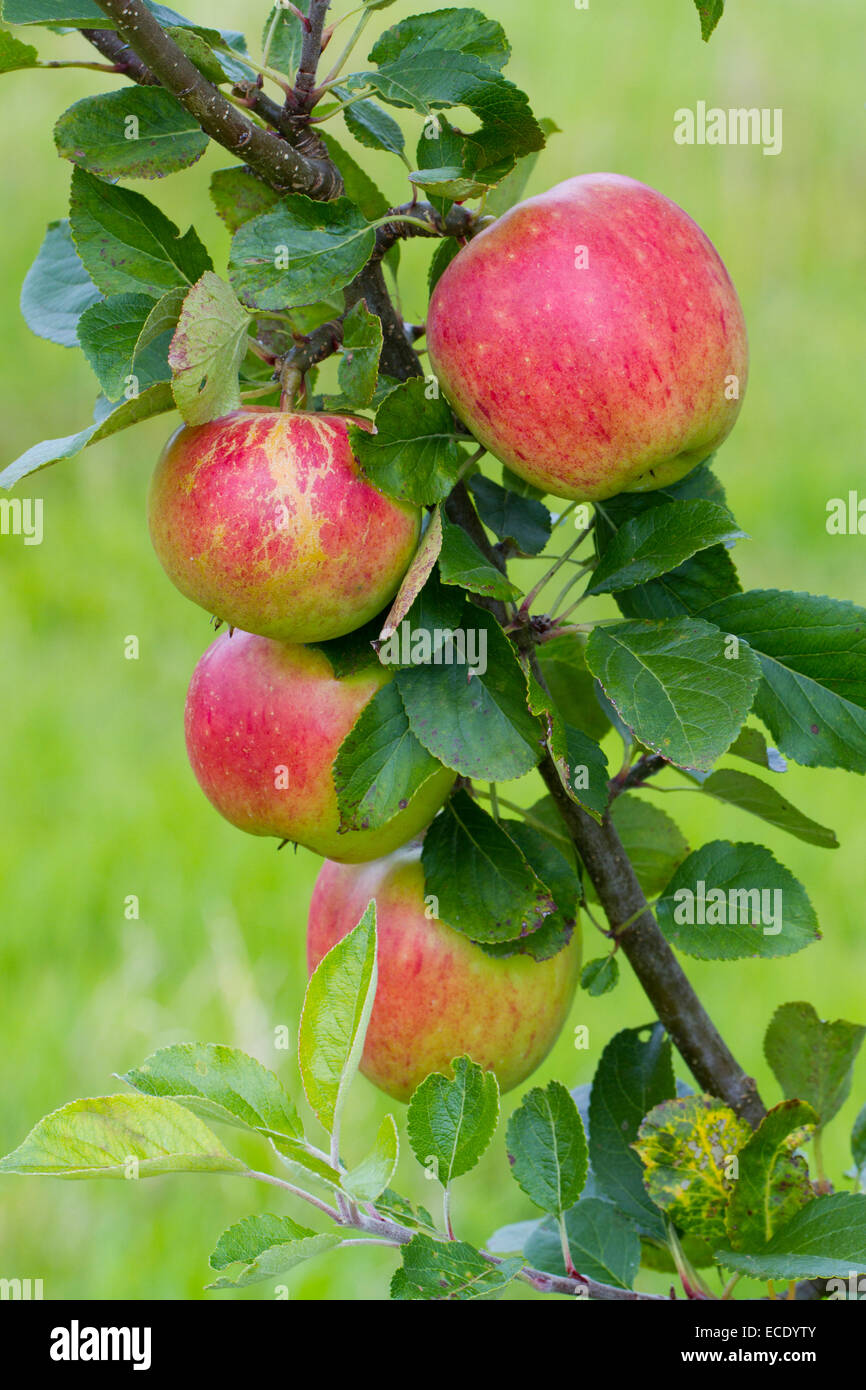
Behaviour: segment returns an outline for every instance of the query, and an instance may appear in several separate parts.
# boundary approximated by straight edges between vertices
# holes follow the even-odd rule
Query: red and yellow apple
[[[205,425],[180,428],[169,441],[156,468],[149,495],[149,523],[155,551],[170,578],[184,595],[228,624],[249,632],[295,642],[324,641],[351,632],[376,615],[394,596],[416,548],[420,527],[419,508],[385,496],[364,478],[353,455],[345,417],[284,412],[247,407]],[[352,422],[372,429],[367,420]]]
[[[185,717],[187,748],[192,768],[206,796],[228,821],[251,834],[289,839],[333,859],[353,862],[375,859],[405,843],[429,823],[450,792],[456,774],[444,767],[434,773],[385,826],[340,832],[340,818],[332,770],[337,751],[366,704],[393,675],[373,657],[359,670],[339,676],[322,650],[283,643],[237,630],[221,634],[203,654],[194,672],[187,697]]]
[[[503,1091],[516,1086],[537,1068],[558,1038],[573,999],[580,968],[579,932],[575,931],[568,946],[551,959],[537,963],[527,955],[493,956],[445,923],[428,914],[420,847],[415,843],[375,863],[349,865],[327,862],[321,869],[312,895],[307,938],[308,967],[311,974],[324,955],[356,926],[371,899],[377,903],[378,975],[377,989],[360,1067],[371,1081],[394,1098],[406,1101],[429,1072],[448,1072],[451,1060],[467,1054],[481,1067],[494,1070]]]
[[[704,460],[726,439],[737,417],[747,381],[748,351],[744,318],[737,294],[720,256],[699,226],[673,201],[634,179],[603,173],[575,177],[512,208],[468,244],[450,264],[435,287],[426,327],[430,358],[442,390],[459,417],[490,452],[528,482],[559,497],[590,501],[672,485]]]

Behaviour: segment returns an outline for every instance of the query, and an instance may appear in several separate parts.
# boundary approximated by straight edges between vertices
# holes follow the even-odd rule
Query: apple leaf
[[[593,629],[587,644],[585,661],[620,714],[639,741],[680,766],[709,771],[735,738],[751,708],[760,676],[759,660],[744,642],[733,653],[719,629],[702,620],[681,618],[649,622],[627,622]]]
[[[558,1217],[578,1200],[586,1181],[588,1170],[588,1148],[579,1112],[568,1090],[559,1081],[550,1081],[546,1088],[535,1087],[528,1092],[510,1118],[507,1126],[506,1145],[513,1177],[532,1202],[546,1212]]]
[[[783,773],[787,771],[787,763],[777,750],[768,745],[765,737],[761,731],[749,726],[745,726],[729,749],[727,753],[776,773]]]
[[[369,60],[380,66],[397,59],[423,53],[429,49],[471,53],[492,67],[503,68],[508,61],[511,50],[504,30],[498,22],[489,20],[478,9],[443,9],[430,13],[410,16],[394,25],[379,37],[369,55]]]
[[[394,682],[389,682],[368,702],[338,750],[333,773],[342,825],[349,829],[374,829],[385,825],[406,807],[418,790],[436,773],[442,771],[442,764],[420,743],[411,730],[399,692]]]
[[[83,312],[102,298],[77,253],[67,219],[50,223],[41,247],[23,282],[20,303],[21,311],[28,326],[37,335],[60,345],[74,347],[79,345],[77,326]]]
[[[486,597],[508,600],[518,597],[521,591],[510,582],[505,573],[490,562],[462,527],[452,524],[443,516],[442,521],[442,543],[439,565],[440,578],[444,584],[458,586]]]
[[[107,398],[114,401],[120,397],[128,380],[134,373],[134,361],[141,334],[155,306],[151,295],[125,293],[111,296],[92,305],[83,312],[78,323],[79,342]],[[168,381],[171,375],[167,356],[162,352],[162,367],[157,379]],[[146,371],[139,376],[139,387],[153,384],[153,378]]]
[[[114,1095],[74,1101],[42,1119],[17,1149],[0,1160],[0,1172],[60,1177],[69,1179],[150,1177],[172,1172],[208,1172],[247,1173],[247,1165],[230,1154],[207,1126],[186,1107],[169,1098],[134,1095]]]
[[[565,722],[597,741],[601,740],[611,727],[610,721],[602,709],[596,695],[596,684],[592,675],[587,669],[585,656],[586,640],[583,634],[565,634],[541,645],[537,650],[537,656],[544,680],[559,714]]]
[[[298,193],[283,196],[275,209],[244,223],[233,236],[229,265],[231,282],[240,299],[248,305],[274,310],[315,303],[347,285],[370,258],[375,245],[375,232],[357,207],[346,196],[323,204]]]
[[[359,427],[350,427],[352,448],[368,478],[383,491],[396,498],[430,506],[446,497],[453,487],[466,457],[451,409],[443,397],[428,398],[428,386],[423,378],[412,378],[399,386],[386,397],[376,414],[376,434],[371,434]]]
[[[332,1133],[337,1129],[348,1090],[358,1068],[375,995],[377,979],[376,903],[371,901],[357,926],[324,956],[311,977],[306,993],[301,1018],[298,1043],[301,1076],[309,1103],[325,1129]]]
[[[198,425],[220,417],[241,405],[238,372],[247,348],[250,318],[229,285],[211,272],[206,272],[186,296],[169,351],[169,362],[173,373],[172,390],[179,410],[187,424]]]
[[[671,571],[700,551],[721,543],[728,544],[745,535],[726,508],[714,502],[701,499],[670,502],[654,507],[627,521],[618,531],[593,572],[588,592],[592,594],[613,592],[641,585]]]
[[[232,235],[244,224],[265,213],[270,212],[279,201],[279,194],[246,166],[235,166],[217,170],[212,174],[210,184],[210,195],[217,213]]]
[[[722,17],[724,12],[724,0],[694,0],[700,18],[702,39],[707,43]]]
[[[522,200],[526,193],[527,186],[538,161],[540,151],[534,151],[518,159],[514,169],[489,193],[484,206],[485,214],[498,217]],[[546,138],[555,133],[560,133],[560,129],[551,118],[541,118],[539,124]]]
[[[510,542],[518,554],[526,556],[540,554],[550,538],[552,522],[550,512],[542,503],[533,498],[520,496],[479,473],[470,478],[467,483],[482,521],[500,540]]]
[[[725,1240],[725,1213],[733,1184],[728,1161],[738,1154],[752,1133],[748,1124],[713,1096],[691,1095],[661,1103],[652,1109],[641,1124],[634,1147],[644,1165],[644,1180],[649,1196],[677,1226],[712,1243]]]
[[[682,863],[661,894],[655,910],[659,926],[669,943],[696,959],[724,960],[791,955],[820,939],[816,914],[802,884],[762,845],[716,840],[704,844]]]
[[[197,121],[170,92],[158,86],[128,86],[121,89],[81,99],[60,116],[54,128],[55,144],[60,155],[102,177],[122,177],[157,178],[190,166],[199,159],[210,141]]]
[[[474,1168],[491,1141],[499,1120],[499,1088],[494,1072],[486,1071],[466,1057],[458,1057],[451,1063],[452,1077],[433,1072],[413,1092],[407,1114],[407,1131],[410,1144],[419,1163],[446,1188],[456,1179]]]
[[[852,1193],[836,1193],[816,1197],[777,1230],[768,1244],[758,1253],[736,1252],[724,1247],[716,1249],[716,1258],[727,1267],[764,1281],[775,1279],[800,1280],[836,1277],[847,1282],[850,1275],[866,1274],[866,1196]]]
[[[0,36],[0,73],[37,67],[41,66],[36,48],[19,40],[6,31],[1,31]]]
[[[615,1287],[632,1288],[640,1265],[641,1257],[640,1238],[632,1220],[610,1202],[596,1198],[583,1198],[565,1213],[564,1224],[572,1264],[584,1276]],[[554,1219],[548,1218],[536,1224],[526,1240],[523,1251],[526,1260],[533,1267],[561,1276],[566,1274],[559,1227]]]
[[[413,733],[430,753],[458,773],[491,781],[507,781],[524,775],[538,765],[541,749],[541,729],[526,707],[524,676],[513,650],[497,622],[485,611],[466,604],[459,627],[453,628],[452,639],[431,655],[431,663],[401,668],[395,678]]]
[[[8,23],[27,24],[62,25],[73,27],[90,27],[113,28],[115,23],[106,17],[94,0],[3,0],[3,20]]]
[[[24,477],[65,458],[74,457],[85,447],[152,416],[175,409],[175,405],[169,384],[162,382],[149,387],[138,395],[122,401],[99,419],[76,434],[43,442],[33,446],[0,473],[0,487],[10,488]]]
[[[763,677],[755,700],[755,713],[768,728],[782,753],[806,766],[831,766],[861,773],[866,772],[866,609],[852,603],[813,595],[772,590],[755,590],[725,598],[703,611],[702,616],[726,632],[736,634],[758,654]]]
[[[243,1219],[226,1230],[220,1237],[209,1261],[213,1270],[221,1270],[239,1262],[245,1266],[234,1278],[223,1277],[206,1286],[208,1290],[218,1290],[243,1288],[284,1273],[309,1259],[341,1245],[341,1236],[335,1233],[317,1233],[296,1223],[290,1217],[258,1214]]]
[[[402,1266],[392,1277],[390,1291],[392,1299],[403,1301],[471,1300],[497,1297],[523,1267],[523,1261],[520,1257],[507,1258],[494,1265],[482,1256],[478,1250],[463,1241],[443,1241],[418,1233],[409,1244],[402,1247]]]
[[[539,878],[508,833],[464,791],[458,789],[425,833],[422,858],[427,893],[437,898],[439,919],[476,942],[508,941],[538,930],[557,906],[548,887]]]
[[[342,1189],[357,1201],[375,1202],[388,1186],[396,1169],[399,1153],[399,1141],[396,1123],[393,1116],[388,1113],[381,1122],[373,1148],[360,1163],[342,1178]]]
[[[582,969],[580,983],[582,988],[592,997],[599,997],[612,991],[616,986],[619,980],[619,966],[614,955],[597,958],[586,963]]]
[[[814,1126],[818,1118],[812,1107],[800,1100],[788,1100],[770,1110],[738,1154],[737,1180],[733,1187],[725,1216],[726,1235],[734,1249],[761,1250],[772,1237],[775,1231],[814,1197],[805,1160],[793,1151],[805,1140],[804,1128]]]
[[[805,842],[822,847],[837,848],[839,843],[835,832],[821,825],[801,812],[772,786],[749,774],[732,769],[723,769],[712,773],[701,785],[701,791],[725,803],[746,811]]]
[[[142,292],[157,297],[178,286],[192,286],[212,265],[209,256],[192,227],[182,237],[177,227],[144,196],[125,187],[105,182],[77,165],[73,170],[70,210],[71,233],[79,255],[96,286],[106,295],[127,292]]]
[[[589,1108],[589,1152],[595,1180],[602,1193],[624,1212],[636,1218],[645,1228],[665,1240],[664,1225],[657,1207],[646,1191],[641,1162],[632,1146],[644,1116],[660,1102],[671,1099],[676,1094],[670,1043],[661,1023],[646,1027],[621,1030],[604,1048],[592,1083]]]
[[[390,206],[389,202],[370,176],[336,140],[335,138],[320,128],[319,135],[325,145],[329,156],[338,169],[343,179],[346,197],[359,208],[364,217],[372,222],[388,213]],[[399,247],[395,245],[388,254],[399,254]]]
[[[838,1112],[850,1093],[853,1067],[866,1035],[866,1027],[841,1020],[823,1022],[810,1002],[790,1002],[782,1005],[776,1010],[766,1032],[764,1043],[765,1055],[786,1097],[803,1099],[813,1107],[822,1128]]]
[[[686,860],[689,854],[689,845],[676,823],[655,805],[638,795],[626,794],[616,798],[611,807],[611,819],[630,860],[644,894],[651,899],[663,889],[679,866]],[[597,902],[595,890],[587,880],[586,886],[587,896]]]
[[[338,368],[339,384],[346,397],[358,408],[366,406],[372,401],[376,386],[383,340],[381,318],[369,313],[365,303],[362,299],[356,303],[343,319],[343,351]]]
[[[382,627],[379,641],[384,644],[397,632],[431,575],[442,546],[442,527],[441,510],[438,505],[433,508],[413,559],[407,571]],[[383,664],[391,664],[386,649],[379,652]]]
[[[263,26],[261,43],[263,51],[267,49],[267,59],[261,59],[270,67],[294,81],[302,54],[304,28],[298,18],[297,12],[291,11],[279,3],[271,9]],[[309,14],[310,0],[300,0],[295,9],[305,15]]]
[[[405,146],[405,138],[400,127],[392,116],[371,100],[360,100],[344,107],[343,115],[347,128],[359,143],[368,148],[379,149],[402,156]],[[345,101],[351,96],[346,89],[334,88],[334,95]]]
[[[174,1099],[205,1119],[218,1121],[245,1129],[268,1131],[299,1139],[303,1137],[298,1113],[278,1077],[254,1058],[237,1049],[223,1045],[191,1043],[170,1045],[150,1055],[140,1066],[125,1073],[121,1079],[143,1094]]]
[[[535,826],[524,821],[501,817],[499,823],[522,854],[539,879],[550,891],[555,908],[538,929],[524,936],[496,944],[485,943],[484,949],[488,954],[503,958],[524,953],[539,962],[553,957],[570,942],[577,923],[581,887],[572,858],[563,853],[564,846],[555,844]]]

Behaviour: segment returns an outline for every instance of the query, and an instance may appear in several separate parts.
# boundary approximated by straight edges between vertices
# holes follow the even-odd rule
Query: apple
[[[526,481],[559,497],[592,501],[627,491],[648,491],[676,483],[723,443],[738,416],[747,379],[748,353],[744,315],[726,268],[708,237],[678,205],[644,184],[616,174],[598,173],[573,178],[512,208],[468,244],[445,270],[433,293],[426,328],[430,359],[442,390],[459,417],[490,452]]]
[[[339,675],[322,649],[282,643],[238,630],[221,634],[203,654],[194,672],[187,697],[185,718],[187,749],[192,768],[206,796],[228,821],[251,834],[288,839],[333,859],[354,862],[381,857],[410,839],[428,824],[447,797],[456,775],[444,766],[433,774],[385,826],[342,832],[332,770],[337,751],[366,704],[393,676],[371,653],[359,669]]]
[[[485,1069],[493,1069],[503,1091],[515,1087],[537,1068],[557,1039],[570,1008],[580,969],[579,931],[575,931],[568,946],[552,958],[538,963],[526,955],[492,956],[449,925],[428,914],[420,847],[416,842],[374,863],[351,865],[326,862],[319,873],[311,901],[307,941],[308,968],[311,974],[324,955],[357,924],[371,899],[376,901],[378,938],[378,984],[360,1067],[365,1076],[395,1099],[406,1101],[423,1078],[433,1071],[448,1072],[453,1058],[466,1054]]]
[[[350,447],[346,417],[284,412],[268,408],[244,408],[204,425],[179,429],[168,442],[153,476],[148,503],[150,530],[156,553],[170,578],[184,595],[226,623],[254,633],[293,642],[323,641],[349,633],[373,617],[394,597],[416,548],[420,529],[420,509],[385,496],[363,477]],[[351,421],[371,430],[369,420]]]

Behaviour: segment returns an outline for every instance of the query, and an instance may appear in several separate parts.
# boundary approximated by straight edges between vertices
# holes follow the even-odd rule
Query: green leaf
[[[477,9],[448,8],[409,17],[397,23],[379,37],[369,55],[369,60],[380,66],[400,58],[422,53],[430,49],[470,53],[496,68],[503,68],[508,61],[511,49],[503,29],[498,22],[489,20]]]
[[[393,497],[423,505],[431,505],[443,499],[454,486],[465,458],[453,414],[444,397],[427,398],[428,386],[423,378],[411,378],[390,393],[377,411],[375,435],[356,427],[350,427],[352,448],[365,473],[375,485]]]
[[[549,959],[570,943],[578,918],[578,900],[581,895],[581,888],[572,856],[535,827],[525,821],[501,818],[499,824],[517,847],[540,881],[550,890],[555,909],[537,930],[513,940],[483,946],[486,953],[502,958],[524,953],[539,962]]]
[[[391,1114],[384,1117],[380,1125],[374,1147],[361,1163],[342,1178],[342,1189],[358,1201],[375,1202],[388,1186],[396,1169],[399,1153],[399,1142],[396,1122]]]
[[[425,836],[422,857],[427,893],[438,897],[440,919],[476,942],[507,941],[537,930],[556,907],[552,897],[506,831],[463,790],[458,790],[430,826]]]
[[[850,1093],[853,1067],[866,1035],[866,1027],[841,1020],[823,1022],[810,1002],[792,1002],[781,1005],[774,1014],[764,1039],[765,1055],[786,1097],[801,1099],[813,1107],[822,1128],[838,1112]]]
[[[50,222],[41,247],[23,282],[20,304],[22,314],[29,328],[40,337],[61,345],[71,347],[78,346],[77,325],[83,312],[102,298],[79,257],[72,239],[68,220]]]
[[[302,1262],[341,1245],[341,1236],[331,1233],[317,1233],[296,1223],[287,1217],[267,1214],[259,1214],[242,1219],[223,1232],[210,1258],[210,1266],[217,1271],[236,1263],[246,1266],[233,1278],[220,1278],[206,1287],[210,1290],[243,1288],[287,1272]]]
[[[520,590],[510,582],[504,572],[488,561],[478,547],[462,527],[451,523],[443,516],[442,521],[443,538],[439,564],[440,577],[443,583],[460,587],[487,597],[509,600],[519,596]]]
[[[241,402],[238,375],[240,366],[247,349],[249,317],[228,284],[211,272],[206,272],[186,296],[169,352],[169,360],[173,374],[172,390],[179,410],[187,424],[196,425],[218,418],[239,406]]]
[[[55,144],[60,155],[100,176],[155,178],[189,167],[201,157],[208,144],[208,138],[197,121],[170,92],[161,87],[133,85],[78,101],[59,118],[54,129]]]
[[[565,1228],[572,1264],[583,1276],[619,1288],[632,1288],[640,1265],[641,1255],[640,1239],[632,1221],[611,1203],[597,1198],[584,1198],[565,1213]],[[526,1241],[523,1252],[526,1260],[533,1267],[561,1276],[566,1274],[559,1227],[553,1219],[548,1218],[537,1225]]]
[[[485,611],[466,604],[461,617],[461,625],[451,630],[451,642],[443,636],[441,649],[430,654],[431,664],[420,664],[399,670],[395,678],[413,733],[435,758],[463,775],[493,781],[513,780],[532,770],[539,761],[541,730],[526,708],[524,678],[513,649],[497,622]]]
[[[6,31],[0,31],[0,73],[41,66],[37,51],[33,46],[20,41]]]
[[[428,194],[460,201],[481,197],[487,190],[490,185],[479,177],[466,177],[460,167],[451,166],[434,169],[421,169],[410,173],[409,178],[413,186],[425,189]]]
[[[217,213],[232,234],[244,224],[265,213],[272,211],[279,200],[279,194],[246,166],[234,166],[214,171],[211,177],[210,192]]]
[[[361,300],[354,305],[343,320],[343,350],[338,369],[339,384],[344,394],[360,407],[368,405],[372,399],[376,387],[383,337],[381,318],[369,313],[365,302]]]
[[[677,1226],[712,1243],[725,1240],[725,1212],[733,1184],[733,1166],[730,1162],[752,1135],[749,1125],[721,1102],[710,1096],[691,1095],[666,1101],[653,1108],[641,1124],[634,1147],[645,1166],[644,1180],[650,1198],[665,1211]]]
[[[528,1092],[508,1122],[506,1141],[512,1176],[535,1205],[557,1217],[577,1201],[586,1181],[588,1169],[588,1149],[581,1119],[575,1103],[566,1088],[559,1081],[551,1081],[545,1089],[537,1087]]]
[[[679,866],[686,860],[689,854],[689,845],[676,823],[655,805],[636,794],[627,794],[617,797],[611,808],[611,819],[632,864],[643,892],[649,898],[653,898],[663,889]],[[587,895],[596,900],[595,890],[587,883]]]
[[[582,988],[592,997],[599,997],[612,991],[617,985],[619,978],[619,967],[615,956],[609,955],[587,962],[582,971],[580,983]]]
[[[831,766],[861,773],[866,772],[866,609],[847,602],[800,593],[788,593],[772,590],[756,590],[726,598],[703,611],[703,617],[728,632],[737,634],[758,653],[763,677],[755,700],[755,713],[769,729],[781,752],[806,766]]]
[[[174,409],[174,402],[168,382],[163,382],[149,387],[139,395],[123,401],[99,420],[73,435],[46,441],[33,446],[7,467],[0,475],[0,487],[10,488],[23,478],[62,459],[75,456],[85,447],[152,416]]]
[[[71,231],[79,255],[95,284],[106,295],[127,292],[143,292],[158,297],[170,289],[195,283],[205,271],[212,269],[210,258],[192,227],[181,237],[178,228],[142,195],[126,188],[105,182],[77,166],[73,171],[70,216]]]
[[[138,357],[149,345],[168,332],[173,333],[177,325],[187,292],[185,287],[181,286],[167,292],[155,303],[151,302],[151,307],[135,344],[134,357]]]
[[[787,771],[787,764],[777,750],[768,746],[764,735],[759,730],[749,726],[745,726],[729,749],[727,754],[735,756],[776,773],[783,773]]]
[[[515,167],[488,196],[484,208],[485,214],[499,217],[523,199],[530,179],[538,161],[540,151],[534,151],[519,159]],[[551,118],[542,118],[539,124],[546,138],[552,134],[560,133],[560,129]]]
[[[663,891],[655,909],[660,929],[671,944],[694,958],[720,960],[788,956],[821,939],[815,912],[803,886],[764,846],[718,840],[706,843],[685,860]]]
[[[644,1116],[655,1106],[676,1095],[670,1043],[660,1023],[649,1027],[622,1030],[604,1048],[593,1080],[590,1099],[589,1151],[593,1173],[602,1192],[624,1212],[634,1217],[661,1240],[665,1239],[664,1226],[657,1208],[644,1187],[642,1165],[632,1146]]]
[[[359,208],[365,218],[372,221],[384,216],[389,210],[390,205],[388,200],[369,175],[331,135],[320,129],[319,136],[324,142],[329,156],[337,167],[343,179],[346,197]]]
[[[700,17],[702,39],[707,43],[723,15],[724,9],[724,0],[694,0]]]
[[[866,1167],[866,1105],[864,1105],[859,1112],[852,1129],[851,1138],[852,1155],[862,1182],[862,1176]]]
[[[401,128],[393,118],[372,100],[358,100],[345,107],[342,114],[349,131],[362,146],[401,155],[405,147],[405,139]],[[335,88],[334,95],[345,101],[350,95],[345,89]]]
[[[718,800],[744,810],[807,843],[828,848],[837,848],[839,843],[835,832],[821,825],[801,812],[772,786],[749,774],[731,769],[722,769],[711,774],[701,785],[701,791]]]
[[[630,520],[618,530],[593,573],[588,592],[592,594],[612,592],[640,585],[669,572],[700,551],[721,543],[729,544],[745,535],[726,508],[707,500],[670,502],[648,510]]]
[[[72,1179],[150,1177],[172,1172],[247,1172],[246,1164],[231,1155],[206,1125],[186,1108],[170,1099],[136,1095],[120,1095],[77,1100],[42,1118],[19,1147],[0,1161],[0,1172],[52,1176]]]
[[[394,1275],[391,1282],[391,1298],[403,1301],[427,1301],[496,1298],[522,1268],[524,1262],[518,1257],[505,1259],[494,1266],[467,1242],[437,1240],[420,1233],[402,1248],[402,1266]]]
[[[111,400],[119,398],[129,377],[132,373],[136,348],[145,324],[154,308],[154,301],[151,296],[139,294],[118,294],[93,304],[82,314],[78,324],[79,342],[106,396]],[[168,380],[171,374],[166,359],[162,380]]]
[[[265,309],[279,310],[296,305],[310,305],[347,286],[370,257],[375,245],[375,233],[357,207],[344,196],[328,203],[317,202],[300,194],[285,195],[273,211],[259,216],[241,226],[233,238],[229,265],[232,284],[242,302]]]
[[[389,681],[364,707],[357,721],[339,748],[334,765],[333,774],[342,825],[349,829],[375,829],[385,825],[405,807],[421,786],[443,767],[412,733],[397,686]]]
[[[803,1127],[814,1125],[818,1118],[812,1107],[799,1100],[788,1100],[770,1110],[739,1152],[737,1179],[732,1190],[725,1217],[727,1236],[733,1248],[756,1251],[762,1249],[772,1237],[775,1231],[814,1197],[805,1160],[792,1151],[804,1140]]]
[[[90,27],[115,28],[114,23],[104,15],[94,0],[3,0],[3,18],[6,23],[29,24],[64,25],[72,27]]]
[[[191,1043],[170,1045],[150,1055],[139,1068],[133,1068],[121,1078],[138,1091],[151,1096],[173,1098],[203,1118],[258,1131],[272,1131],[289,1137],[302,1138],[302,1127],[297,1111],[277,1076],[254,1058],[237,1049],[223,1045]]]
[[[337,1128],[346,1096],[359,1064],[376,990],[377,975],[376,958],[377,947],[375,902],[371,902],[357,926],[324,956],[311,977],[305,997],[299,1032],[299,1056],[302,1080],[309,1103],[325,1129],[332,1133]]]
[[[627,622],[592,630],[586,649],[587,664],[622,717],[639,741],[678,765],[708,771],[734,739],[751,708],[761,671],[756,657],[745,643],[732,650],[721,633],[708,622],[695,619],[667,619],[657,622]]]
[[[726,1248],[717,1249],[717,1259],[726,1266],[762,1280],[780,1279],[793,1280],[837,1277],[846,1282],[851,1274],[866,1274],[866,1196],[848,1193],[837,1193],[817,1197],[782,1226],[759,1254],[732,1251]]]
[[[479,473],[470,478],[467,484],[472,493],[479,514],[483,522],[500,540],[510,542],[517,553],[528,556],[539,554],[548,542],[551,532],[551,516],[547,508],[534,498],[520,496]]]
[[[428,271],[428,294],[432,295],[433,290],[444,272],[453,259],[455,259],[461,248],[456,238],[442,238],[436,246]]]
[[[485,1071],[467,1057],[459,1057],[452,1062],[453,1078],[440,1073],[430,1074],[415,1090],[410,1101],[407,1116],[407,1131],[410,1144],[419,1163],[436,1176],[446,1189],[454,1179],[467,1173],[475,1166],[491,1141],[499,1120],[499,1089],[495,1074]],[[435,1170],[431,1170],[431,1160],[435,1160]]]
[[[294,81],[301,57],[304,29],[297,15],[278,4],[270,12],[265,22],[262,33],[262,50],[269,43],[267,65]],[[297,7],[304,15],[309,15],[309,0],[301,0]]]
[[[585,654],[586,638],[581,634],[566,634],[543,644],[537,650],[538,661],[547,687],[562,720],[597,741],[603,738],[612,725],[600,705],[596,694],[597,686],[586,666]]]

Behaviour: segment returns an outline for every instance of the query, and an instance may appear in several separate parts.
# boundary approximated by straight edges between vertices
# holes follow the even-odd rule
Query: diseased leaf
[[[172,389],[179,411],[188,425],[204,424],[237,408],[241,403],[238,372],[247,348],[250,319],[229,285],[211,272],[206,272],[186,296],[169,352],[169,361],[173,374]]]
[[[272,210],[279,201],[279,194],[246,166],[234,166],[214,171],[211,177],[210,192],[216,211],[231,233],[236,232],[241,226],[259,216]]]
[[[190,166],[200,158],[208,144],[208,138],[197,121],[170,92],[161,87],[133,85],[78,101],[59,118],[54,129],[55,144],[60,155],[102,177],[157,178]]]
[[[805,1139],[804,1128],[813,1126],[818,1118],[812,1107],[799,1100],[788,1100],[775,1107],[767,1114],[739,1152],[737,1178],[731,1193],[725,1218],[727,1237],[734,1249],[758,1251],[768,1243],[777,1229],[812,1200],[814,1196],[805,1159],[792,1151]]]
[[[798,1212],[776,1232],[767,1246],[758,1254],[732,1251],[721,1243],[715,1255],[724,1266],[765,1281],[775,1279],[793,1280],[837,1277],[842,1287],[837,1294],[846,1288],[850,1276],[866,1274],[866,1195],[847,1193],[836,1193],[817,1197]]]
[[[725,1213],[732,1188],[733,1160],[752,1134],[748,1124],[714,1097],[693,1095],[664,1102],[652,1109],[641,1125],[634,1148],[645,1166],[644,1181],[650,1197],[677,1226],[712,1243],[725,1241]]]
[[[428,1301],[449,1300],[464,1301],[473,1299],[496,1298],[522,1268],[523,1262],[519,1257],[502,1259],[498,1264],[490,1264],[475,1248],[463,1241],[441,1241],[420,1233],[402,1248],[402,1266],[391,1279],[391,1299]]]
[[[440,509],[437,504],[429,515],[429,520],[412,561],[381,629],[379,656],[383,664],[408,664],[391,660],[393,655],[389,641],[400,629],[417,597],[424,588],[433,570],[442,546],[442,522]]]

